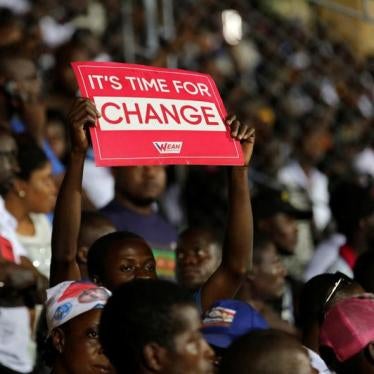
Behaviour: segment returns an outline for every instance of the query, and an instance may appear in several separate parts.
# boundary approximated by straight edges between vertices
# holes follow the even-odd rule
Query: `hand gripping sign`
[[[215,84],[211,77],[207,75],[188,71],[118,63],[96,62],[73,62],[72,64],[82,96],[92,99],[101,115],[95,128],[91,128],[91,136],[97,165],[102,166],[170,164],[243,165],[243,160],[240,144],[232,139],[224,122],[226,112]]]

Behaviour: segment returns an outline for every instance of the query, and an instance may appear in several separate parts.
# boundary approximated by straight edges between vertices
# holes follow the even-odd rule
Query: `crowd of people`
[[[65,374],[115,373],[122,374],[209,374],[213,373],[306,374],[317,373],[374,374],[374,56],[358,57],[346,43],[335,38],[319,20],[308,26],[273,12],[263,1],[231,0],[219,2],[212,0],[159,1],[154,3],[113,0],[58,1],[54,0],[0,0],[0,373]],[[224,120],[230,136],[242,146],[243,166],[162,166],[96,167],[88,129],[97,125],[100,114],[92,101],[81,97],[70,65],[72,61],[122,61],[210,73],[215,81],[230,114]],[[230,8],[241,22],[242,34],[235,41],[227,39],[223,15]],[[126,61],[131,45],[133,61]]]

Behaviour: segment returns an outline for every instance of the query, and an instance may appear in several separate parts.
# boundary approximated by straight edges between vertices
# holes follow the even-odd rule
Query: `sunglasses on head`
[[[339,272],[337,272],[333,275],[337,278],[333,286],[327,295],[323,303],[322,311],[321,316],[321,321],[325,320],[324,319],[324,316],[328,308],[329,304],[338,291],[343,287],[346,287],[352,285],[353,281],[352,279],[343,273]]]
[[[326,307],[338,290],[343,286],[348,286],[352,284],[353,282],[351,278],[344,274],[340,272],[337,272],[333,275],[337,277],[337,279],[334,284],[334,285],[328,294],[326,298],[324,303],[324,307]]]

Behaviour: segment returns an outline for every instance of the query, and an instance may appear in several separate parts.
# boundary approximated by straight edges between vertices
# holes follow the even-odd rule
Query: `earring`
[[[18,192],[18,196],[21,198],[25,198],[26,194],[27,193],[23,190],[19,190]]]

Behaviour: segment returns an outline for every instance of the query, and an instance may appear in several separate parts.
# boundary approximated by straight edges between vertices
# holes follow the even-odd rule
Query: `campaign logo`
[[[73,307],[72,303],[68,302],[66,302],[58,307],[55,312],[53,318],[53,319],[57,321],[61,321],[69,314]]]
[[[208,314],[206,314],[203,320],[203,323],[204,327],[217,326],[230,326],[232,323],[236,314],[236,310],[231,309],[222,307],[215,307],[210,310]]]
[[[154,145],[157,150],[160,154],[180,154],[180,153],[182,149],[183,142],[153,142]]]

